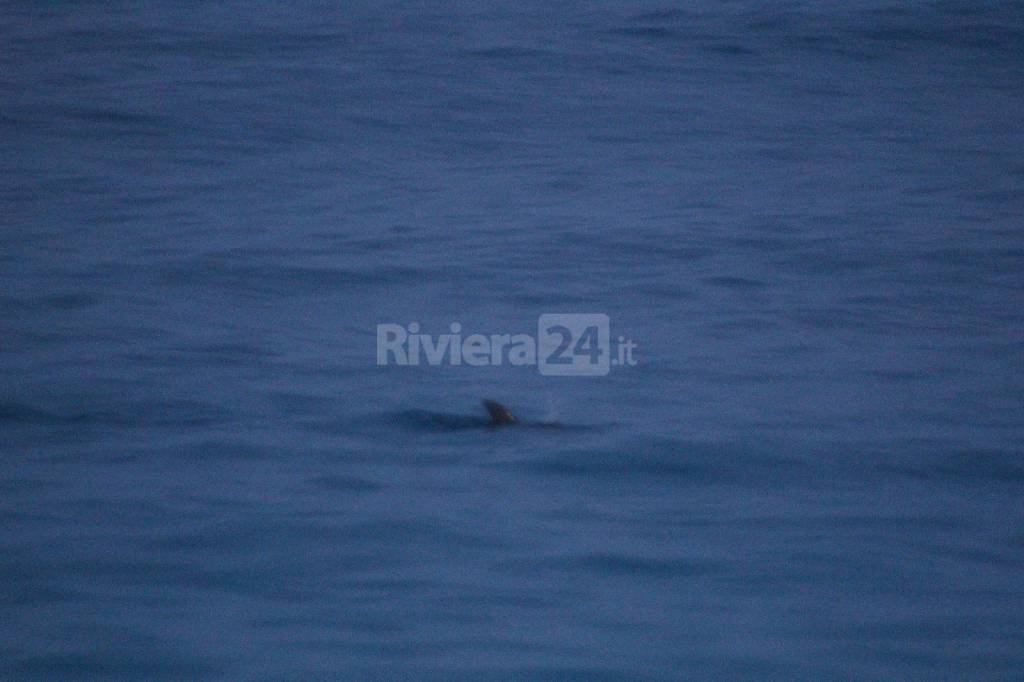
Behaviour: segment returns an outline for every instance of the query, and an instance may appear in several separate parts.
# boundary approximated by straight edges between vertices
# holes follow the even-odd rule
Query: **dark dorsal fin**
[[[492,425],[502,425],[513,424],[517,422],[516,417],[505,407],[495,401],[484,399],[483,404],[490,416]]]

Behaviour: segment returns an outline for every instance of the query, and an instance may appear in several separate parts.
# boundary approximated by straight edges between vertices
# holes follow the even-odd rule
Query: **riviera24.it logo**
[[[448,334],[433,335],[421,332],[419,323],[412,322],[405,326],[393,323],[377,324],[377,365],[443,365],[491,366],[505,364],[516,366],[536,365],[540,373],[549,376],[594,376],[607,375],[613,366],[631,366],[637,364],[634,354],[636,343],[620,335],[612,342],[608,314],[559,313],[540,315],[536,334],[464,334],[462,323],[451,322]]]

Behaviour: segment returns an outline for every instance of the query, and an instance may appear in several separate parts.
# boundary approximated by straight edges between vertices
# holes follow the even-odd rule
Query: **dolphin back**
[[[516,417],[504,406],[492,400],[484,399],[482,402],[490,417],[492,425],[505,425],[517,423]]]

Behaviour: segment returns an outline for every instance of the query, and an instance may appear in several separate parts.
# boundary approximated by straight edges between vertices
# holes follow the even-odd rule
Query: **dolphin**
[[[497,427],[512,426],[525,429],[566,430],[590,430],[596,427],[589,425],[566,425],[559,422],[545,421],[521,421],[505,406],[493,400],[485,399],[481,401],[489,416],[483,417],[416,410],[403,411],[397,415],[415,428],[425,428],[434,430],[449,431],[468,429],[492,429]]]
[[[517,419],[506,407],[495,401],[483,398],[482,402],[490,417],[490,426],[501,426],[519,423]]]

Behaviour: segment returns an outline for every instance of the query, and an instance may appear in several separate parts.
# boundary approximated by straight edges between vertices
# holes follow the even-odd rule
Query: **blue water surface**
[[[1024,11],[1021,1],[505,3],[485,1],[446,3],[4,2],[0,18],[0,677],[13,680],[552,679],[1018,679],[1024,664]],[[424,333],[535,333],[541,313],[605,313],[613,334],[636,341],[636,363],[597,377],[551,377],[529,366],[376,365],[376,325],[418,323]],[[501,400],[536,428],[486,428],[480,398]]]

